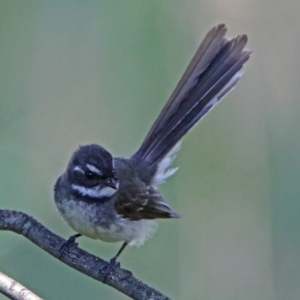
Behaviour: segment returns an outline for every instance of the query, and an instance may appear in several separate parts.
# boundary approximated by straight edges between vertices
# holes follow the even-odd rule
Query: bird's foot
[[[101,274],[104,275],[103,283],[105,284],[107,281],[108,277],[116,268],[120,268],[120,262],[117,261],[117,257],[115,256],[104,266],[100,269]]]
[[[120,268],[120,262],[117,261],[118,256],[114,256],[104,267],[102,267],[100,271],[103,277],[104,274],[103,283],[106,284],[107,280],[114,275],[114,271],[118,268]],[[125,280],[131,276],[132,276],[132,272],[123,269],[122,271],[122,275],[125,275],[119,280]]]
[[[62,244],[59,249],[60,255],[59,254],[59,259],[61,259],[63,255],[67,253],[69,249],[75,246],[77,246],[76,238],[80,237],[81,235],[82,234],[77,234],[72,236]]]

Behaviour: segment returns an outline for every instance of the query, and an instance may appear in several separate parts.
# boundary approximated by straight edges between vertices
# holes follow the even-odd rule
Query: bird
[[[137,151],[130,158],[115,157],[103,147],[97,144],[81,145],[72,155],[63,174],[57,179],[54,189],[54,197],[57,208],[63,219],[76,233],[67,240],[62,247],[73,245],[78,237],[83,236],[108,242],[122,242],[122,246],[110,262],[115,263],[126,246],[141,246],[156,231],[156,219],[162,219],[179,218],[180,216],[165,200],[157,188],[178,170],[172,165],[181,143],[183,137],[213,108],[234,88],[242,76],[241,69],[250,57],[251,52],[246,47],[248,35],[240,35],[234,38],[226,38],[227,28],[223,23],[211,29],[206,35],[172,94]]]

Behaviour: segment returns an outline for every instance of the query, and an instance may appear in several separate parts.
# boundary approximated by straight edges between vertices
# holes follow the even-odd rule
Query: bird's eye
[[[90,171],[86,171],[85,174],[86,178],[90,180],[95,179],[96,175],[96,174]]]

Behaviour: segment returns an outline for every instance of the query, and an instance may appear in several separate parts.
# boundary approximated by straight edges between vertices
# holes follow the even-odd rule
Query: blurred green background
[[[181,170],[161,189],[170,204],[183,216],[180,220],[159,221],[159,230],[152,240],[139,249],[131,248],[126,250],[120,259],[123,267],[131,270],[136,276],[174,299],[248,300],[257,299],[300,299],[300,187],[299,183],[300,117],[300,63],[299,59],[300,39],[300,1],[216,0],[183,0],[29,1],[10,1],[0,0],[0,208],[20,210],[32,215],[52,230],[65,238],[73,234],[57,213],[53,199],[53,184],[64,169],[71,153],[79,144],[98,142],[116,155],[128,156],[135,151],[179,79],[201,40],[210,28],[224,21],[229,28],[229,36],[247,32],[250,38],[249,47],[254,51],[243,78],[238,87],[187,136],[176,162]],[[14,278],[46,299],[128,299],[124,295],[73,270],[41,250],[24,238],[10,232],[0,232],[0,271]],[[119,246],[81,238],[79,246],[106,259],[112,258]]]

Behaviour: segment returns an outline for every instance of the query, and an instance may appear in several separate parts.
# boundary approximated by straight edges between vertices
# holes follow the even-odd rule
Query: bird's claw
[[[78,245],[77,241],[76,243],[76,238],[79,236],[75,235],[73,236],[72,236],[61,245],[59,249],[60,254],[59,257],[60,260],[63,256],[63,255],[67,253],[69,249],[73,247]]]
[[[105,275],[104,276],[103,283],[105,284],[107,281],[108,277],[111,273],[111,272],[117,268],[120,268],[120,262],[117,261],[117,257],[113,257],[106,265],[101,268],[100,272]]]

